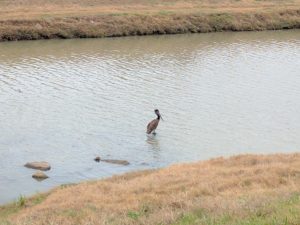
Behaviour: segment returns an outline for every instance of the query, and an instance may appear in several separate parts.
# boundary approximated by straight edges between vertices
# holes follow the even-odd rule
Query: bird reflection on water
[[[150,145],[148,145],[150,150],[154,151],[156,152],[161,150],[160,147],[159,141],[157,137],[158,136],[151,135],[147,135],[147,139],[146,142]]]

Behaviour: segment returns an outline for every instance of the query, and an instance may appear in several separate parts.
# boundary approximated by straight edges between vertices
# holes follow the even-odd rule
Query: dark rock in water
[[[46,174],[41,171],[38,171],[32,175],[33,178],[39,181],[41,181],[45,179],[49,178]]]
[[[101,159],[101,157],[97,156],[98,157],[94,158],[94,161],[99,162],[101,161],[114,164],[125,165],[129,165],[130,163],[128,161],[124,160],[106,159]]]
[[[50,164],[46,162],[28,162],[30,163],[26,163],[24,166],[28,168],[40,170],[45,171],[50,170],[51,168]]]
[[[100,162],[101,158],[98,156],[94,159],[96,162]]]
[[[130,163],[129,162],[125,160],[121,160],[107,159],[104,159],[100,160],[108,163],[123,165],[129,165]]]

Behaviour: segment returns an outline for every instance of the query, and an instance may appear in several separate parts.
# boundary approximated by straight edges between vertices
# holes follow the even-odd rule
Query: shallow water
[[[46,190],[61,184],[105,177],[133,170],[162,167],[173,163],[202,160],[218,156],[226,156],[243,153],[300,152],[300,30],[289,31],[226,33],[98,39],[37,41],[0,43],[0,203],[11,201],[21,195],[27,195]],[[30,177],[34,171],[23,167],[26,162],[46,160],[51,163],[52,169],[47,173],[51,178],[39,183]],[[145,130],[147,123],[155,117],[153,109],[158,107],[166,121],[160,123],[156,137],[146,137]],[[97,163],[92,160],[97,155],[106,158],[129,160],[131,164],[127,166],[114,165],[106,163]]]

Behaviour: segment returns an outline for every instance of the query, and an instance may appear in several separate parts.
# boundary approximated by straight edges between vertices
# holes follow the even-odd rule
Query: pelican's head
[[[155,113],[158,117],[159,120],[161,117],[162,121],[163,119],[158,109],[156,109],[154,111]]]

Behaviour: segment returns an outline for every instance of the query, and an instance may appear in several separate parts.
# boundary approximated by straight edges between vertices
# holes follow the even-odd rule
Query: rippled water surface
[[[62,40],[0,43],[0,204],[16,199],[21,193],[26,195],[46,190],[60,184],[104,177],[132,170],[162,167],[172,163],[201,160],[213,157],[245,153],[300,152],[300,30],[292,31],[228,33],[121,38],[109,39]],[[23,167],[27,161],[49,161],[53,168],[47,173],[51,178],[41,182],[34,181],[31,176],[34,171]],[[166,121],[160,123],[156,137],[146,137],[145,128],[148,122],[155,117],[153,108],[159,108]],[[122,166],[103,163],[94,163],[93,158],[98,155],[104,158],[123,159],[130,161],[130,166]]]

